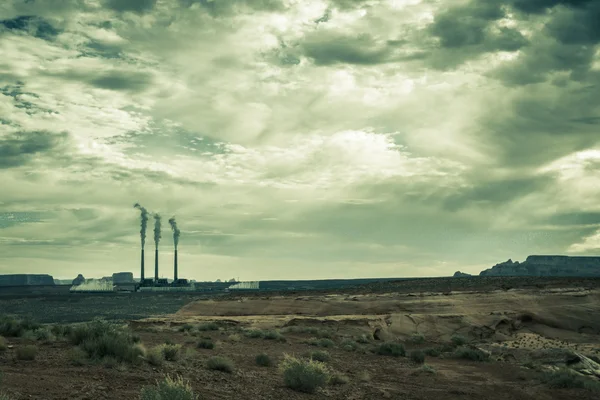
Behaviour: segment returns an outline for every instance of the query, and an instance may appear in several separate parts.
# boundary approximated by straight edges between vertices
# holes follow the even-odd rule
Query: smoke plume
[[[154,226],[154,239],[156,248],[157,248],[161,238],[161,216],[158,214],[154,214],[155,223]]]
[[[169,223],[173,232],[173,236],[174,244],[175,249],[177,249],[180,234],[180,230],[178,229],[175,217],[173,217],[169,219]]]
[[[148,211],[142,206],[138,203],[136,203],[133,207],[139,209],[141,213],[141,231],[140,229],[141,243],[142,249],[143,249],[145,245],[146,233],[148,217]]]

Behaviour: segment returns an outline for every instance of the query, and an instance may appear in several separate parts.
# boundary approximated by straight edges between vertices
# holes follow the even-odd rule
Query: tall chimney
[[[159,277],[158,260],[158,249],[156,249],[155,252],[155,281],[158,281]]]
[[[176,282],[178,279],[178,256],[177,249],[175,249],[174,252],[174,281]]]
[[[144,250],[142,247],[141,252],[141,278],[140,283],[144,283],[143,282],[145,278],[144,263]]]

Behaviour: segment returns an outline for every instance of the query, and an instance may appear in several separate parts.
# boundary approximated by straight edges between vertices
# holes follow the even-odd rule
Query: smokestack
[[[144,279],[144,248],[145,244],[146,232],[148,217],[148,213],[146,209],[138,203],[133,206],[141,211],[141,227],[140,231],[141,245],[141,283]]]
[[[154,216],[155,221],[154,230],[155,252],[155,281],[158,281],[159,277],[158,256],[158,245],[160,241],[161,237],[161,219],[160,215],[156,213]]]
[[[145,278],[144,263],[144,250],[142,247],[141,252],[141,278],[140,283],[144,283],[143,282]]]
[[[174,281],[177,281],[178,279],[178,256],[177,249],[175,249],[174,254]]]
[[[180,233],[180,230],[178,229],[175,217],[173,217],[169,219],[169,223],[173,232],[174,252],[174,280],[177,281],[178,279],[178,269],[177,250]]]

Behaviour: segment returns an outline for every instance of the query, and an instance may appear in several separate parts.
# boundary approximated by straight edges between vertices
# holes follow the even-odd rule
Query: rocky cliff
[[[55,285],[54,280],[52,276],[43,274],[12,274],[10,275],[0,275],[0,286],[22,286],[45,285]]]
[[[497,264],[491,268],[481,272],[479,276],[535,276],[586,277],[600,277],[600,257],[588,256],[582,256],[576,257],[551,255],[547,256],[535,255],[531,255],[522,263],[514,262],[510,259],[505,262]]]
[[[453,276],[454,277],[470,277],[473,275],[466,273],[464,273],[460,271],[456,271]]]

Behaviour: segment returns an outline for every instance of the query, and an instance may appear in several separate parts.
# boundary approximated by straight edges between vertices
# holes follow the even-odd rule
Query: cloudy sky
[[[180,275],[202,281],[238,277],[243,280],[449,275],[458,270],[474,273],[510,258],[522,261],[529,254],[600,255],[600,2],[590,0],[33,0],[1,0],[0,11],[0,273],[48,273],[60,278],[103,276],[120,270],[139,274],[140,212],[132,207],[136,202],[164,217],[161,248],[162,275],[170,278],[173,241],[167,219],[175,214],[180,227]],[[153,266],[153,220],[148,221],[146,265]]]

